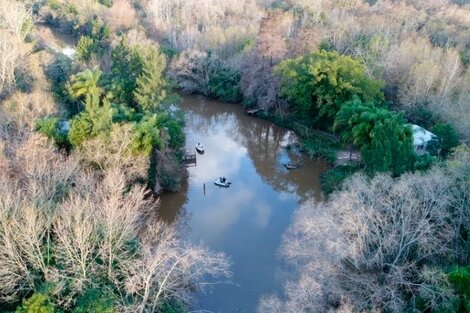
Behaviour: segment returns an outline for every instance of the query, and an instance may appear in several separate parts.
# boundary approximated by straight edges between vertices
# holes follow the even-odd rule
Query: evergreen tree
[[[102,77],[102,71],[96,68],[92,70],[88,69],[84,71],[79,73],[72,78],[71,82],[68,87],[68,91],[72,98],[77,99],[81,99],[85,98],[87,102],[96,103],[103,92],[103,90],[100,85],[100,81]]]
[[[133,103],[133,94],[136,88],[136,81],[142,70],[141,56],[136,48],[131,48],[128,43],[127,39],[123,37],[118,45],[112,50],[112,67],[110,81],[110,96],[113,100],[113,102],[119,103],[123,103],[131,107]]]
[[[158,52],[158,50],[153,47],[148,47],[141,51],[142,59],[142,70],[136,81],[136,88],[134,92],[134,100],[142,110],[156,111],[161,103],[167,96],[168,81],[163,77],[163,72],[166,66],[166,60],[164,55]]]
[[[48,295],[43,293],[35,293],[28,299],[23,301],[22,306],[17,309],[15,313],[54,313],[55,311],[54,305],[52,304]]]

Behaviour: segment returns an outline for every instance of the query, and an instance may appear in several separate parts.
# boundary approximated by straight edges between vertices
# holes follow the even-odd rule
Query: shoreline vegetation
[[[161,223],[154,215],[159,203],[149,202],[148,192],[177,191],[187,175],[180,154],[185,142],[182,115],[171,109],[176,89],[262,110],[260,117],[294,131],[305,140],[300,146],[307,154],[334,162],[338,149],[357,150],[361,156],[361,166],[339,165],[322,176],[325,193],[331,193],[326,203],[304,203],[287,234],[280,253],[298,269],[300,275],[287,284],[284,297],[265,296],[260,302],[259,312],[285,313],[305,311],[344,312],[470,312],[470,243],[470,163],[468,145],[470,141],[470,36],[470,6],[461,0],[342,1],[206,0],[4,0],[0,1],[0,246],[0,307],[16,313],[89,312],[186,312],[191,305],[193,292],[205,286],[208,276],[220,282],[231,277],[228,257],[182,240],[175,226]],[[417,155],[413,148],[412,123],[432,131],[437,136],[427,144],[426,153]],[[77,39],[73,48],[55,36],[50,27]]]

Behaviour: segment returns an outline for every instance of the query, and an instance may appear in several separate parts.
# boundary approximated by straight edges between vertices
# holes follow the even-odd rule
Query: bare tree
[[[284,241],[282,251],[286,258],[299,266],[300,280],[286,285],[286,300],[283,305],[285,312],[298,312],[307,309],[312,311],[325,310],[330,306],[335,307],[346,298],[356,310],[385,309],[395,312],[400,312],[413,305],[413,299],[419,296],[427,300],[426,307],[435,308],[444,303],[450,303],[454,296],[445,275],[438,270],[439,265],[445,264],[459,255],[457,240],[461,226],[454,220],[463,210],[455,205],[452,179],[441,169],[435,169],[426,174],[407,174],[397,179],[384,175],[377,176],[369,181],[366,177],[358,175],[349,180],[344,186],[344,190],[336,194],[325,204],[309,202],[300,210]],[[270,303],[278,307],[279,302],[271,300],[262,303],[261,308]]]
[[[179,237],[176,227],[148,217],[155,214],[158,202],[148,196],[145,186],[129,186],[125,175],[116,167],[109,168],[100,176],[82,170],[73,156],[66,158],[59,154],[48,140],[41,136],[36,135],[11,147],[13,153],[6,161],[8,170],[0,173],[0,242],[2,249],[0,256],[0,300],[8,302],[14,302],[37,288],[40,282],[54,282],[54,299],[59,306],[70,309],[77,297],[87,289],[114,286],[108,291],[115,294],[118,306],[124,311],[154,312],[166,299],[190,300],[192,290],[206,286],[208,277],[212,276],[218,280],[230,275],[228,262],[225,256],[188,243]]]
[[[137,155],[132,152],[131,145],[133,138],[132,129],[132,125],[126,124],[114,124],[109,135],[105,134],[84,142],[79,149],[77,155],[80,159],[104,172],[115,169],[122,171],[128,179],[135,179],[141,177],[145,177],[149,164],[149,158],[143,156]]]

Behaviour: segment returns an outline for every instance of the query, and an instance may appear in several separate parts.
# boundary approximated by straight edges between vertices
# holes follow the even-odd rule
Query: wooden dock
[[[197,162],[196,155],[196,153],[192,153],[188,151],[186,151],[184,155],[184,161],[187,167],[188,166],[196,166]]]
[[[246,111],[246,114],[249,115],[254,115],[260,111],[262,109],[256,108],[258,109],[251,109]]]

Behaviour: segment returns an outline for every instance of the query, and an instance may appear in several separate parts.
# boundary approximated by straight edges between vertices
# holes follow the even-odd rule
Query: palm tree
[[[103,73],[100,69],[95,68],[92,70],[88,69],[84,71],[79,73],[73,77],[72,82],[68,89],[69,93],[73,98],[78,99],[85,97],[85,103],[86,107],[98,106],[100,97],[104,90],[99,86],[99,82]]]

